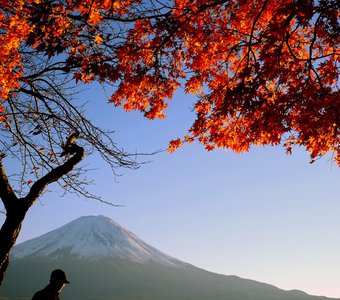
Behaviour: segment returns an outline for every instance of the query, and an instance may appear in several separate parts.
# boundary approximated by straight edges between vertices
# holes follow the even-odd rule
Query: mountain
[[[135,235],[110,219],[102,216],[89,216],[80,218],[46,234],[18,245],[12,250],[10,266],[3,286],[0,290],[0,300],[19,300],[30,299],[35,291],[47,284],[51,270],[58,268],[64,269],[71,283],[62,291],[61,298],[65,300],[168,300],[325,300],[330,298],[312,296],[300,291],[285,291],[270,285],[234,276],[228,276],[212,273],[201,269],[171,257],[144,242]]]
[[[15,260],[22,258],[48,257],[51,261],[71,257],[84,260],[99,260],[105,258],[119,259],[142,263],[153,262],[161,265],[170,266],[183,266],[182,262],[167,255],[145,243],[134,234],[121,226],[109,218],[102,216],[90,216],[86,217],[82,217],[69,223],[62,227],[39,237],[25,242],[13,248],[12,259]]]

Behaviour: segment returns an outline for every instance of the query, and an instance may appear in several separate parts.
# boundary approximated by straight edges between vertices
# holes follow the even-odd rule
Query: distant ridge
[[[135,235],[107,217],[101,216],[87,216],[75,220],[59,228],[34,239],[25,242],[16,246],[13,250],[8,274],[3,286],[0,290],[0,300],[30,300],[34,292],[47,284],[50,272],[57,267],[65,270],[71,283],[62,291],[61,300],[235,300],[327,300],[331,298],[311,296],[301,291],[285,291],[271,285],[233,276],[220,275],[200,269],[165,254],[144,242]]]

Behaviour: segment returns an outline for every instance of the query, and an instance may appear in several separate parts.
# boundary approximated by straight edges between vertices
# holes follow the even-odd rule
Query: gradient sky
[[[94,178],[97,184],[90,189],[102,196],[104,200],[123,205],[121,209],[71,195],[62,197],[56,186],[49,187],[53,192],[45,194],[27,215],[19,240],[21,242],[43,234],[81,216],[88,215],[104,215],[113,219],[159,250],[184,261],[213,272],[237,276],[271,284],[286,290],[299,289],[314,295],[323,295],[340,298],[340,199],[339,195],[340,169],[326,157],[310,165],[308,155],[301,149],[297,149],[288,157],[282,147],[253,148],[248,154],[237,154],[220,150],[207,153],[198,143],[185,146],[173,154],[164,152],[144,159],[153,160],[135,171],[120,169],[122,176],[113,181],[110,169],[97,159],[88,156],[83,163],[93,169],[87,176]],[[106,103],[106,99],[101,89],[93,88],[82,93],[82,100],[89,100],[88,112],[95,123],[116,130],[115,138],[119,145],[130,151],[149,152],[166,148],[170,139],[183,136],[193,120],[192,108],[192,98],[181,93],[171,102],[166,120],[149,121],[137,113],[126,113]]]

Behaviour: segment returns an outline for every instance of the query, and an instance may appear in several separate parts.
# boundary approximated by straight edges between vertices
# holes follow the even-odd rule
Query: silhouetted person
[[[61,269],[57,269],[53,271],[52,272],[50,278],[50,283],[43,289],[35,293],[33,297],[32,296],[32,300],[60,300],[59,297],[59,292],[62,290],[66,283],[70,283],[67,279],[65,274]]]

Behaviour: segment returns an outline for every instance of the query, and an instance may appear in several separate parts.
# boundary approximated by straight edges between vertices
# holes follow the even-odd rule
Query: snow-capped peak
[[[117,258],[143,263],[153,261],[163,265],[176,266],[182,266],[186,264],[165,254],[144,242],[131,232],[127,230],[109,218],[104,216],[88,216],[81,217],[59,228],[34,239],[24,242],[14,247],[12,254],[12,259],[16,259],[31,256],[37,257],[39,256],[48,257],[52,259],[60,258],[65,255],[73,255],[83,259]]]

